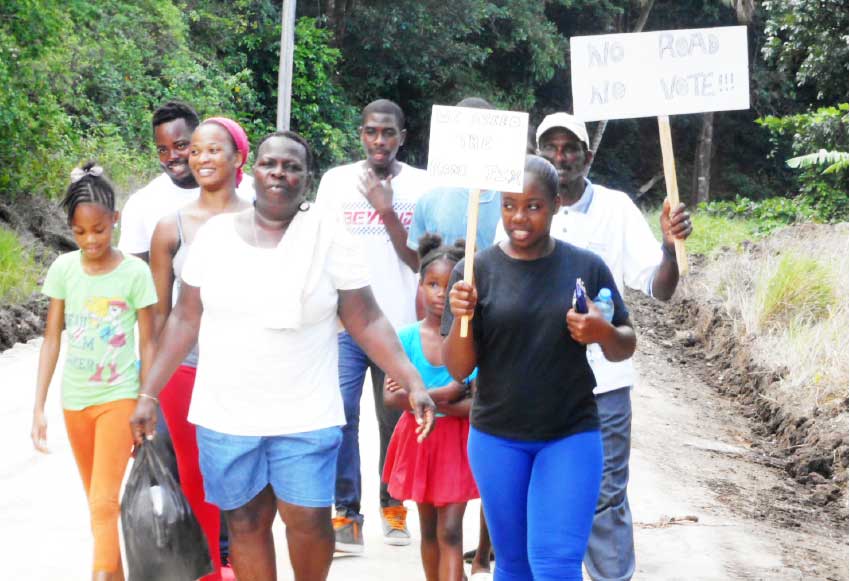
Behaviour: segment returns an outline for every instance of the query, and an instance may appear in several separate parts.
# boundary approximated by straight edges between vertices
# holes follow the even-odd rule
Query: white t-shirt
[[[587,212],[576,211],[575,206],[585,206],[586,198],[582,198],[574,206],[562,207],[558,214],[553,217],[550,233],[555,238],[594,252],[602,258],[610,270],[622,296],[625,286],[641,291],[651,296],[652,282],[663,257],[661,247],[640,211],[627,194],[588,182],[588,189],[584,195],[592,194]],[[632,359],[619,362],[611,362],[607,360],[598,344],[588,346],[587,355],[597,383],[594,393],[599,394],[634,385],[636,377]],[[506,239],[504,228],[500,222],[496,235],[496,242]]]
[[[301,325],[297,330],[277,330],[266,327],[269,302],[275,299],[274,294],[263,291],[270,286],[272,268],[286,268],[287,264],[274,264],[279,258],[274,249],[256,248],[243,241],[236,232],[234,222],[236,214],[223,214],[210,219],[197,233],[182,272],[184,283],[200,288],[203,311],[200,329],[198,370],[188,417],[190,422],[227,434],[257,436],[292,434],[346,424],[338,380],[337,309],[338,291],[362,288],[368,285],[366,268],[357,244],[353,243],[341,222],[326,255],[325,267],[315,289],[303,302]]]
[[[415,302],[418,280],[418,276],[399,258],[383,223],[376,211],[358,189],[366,164],[365,160],[327,170],[321,180],[317,194],[317,201],[329,197],[341,207],[348,230],[361,241],[368,265],[370,284],[377,303],[394,328],[398,329],[416,321]],[[402,163],[401,170],[392,180],[394,210],[405,228],[409,229],[417,200],[429,189],[427,172]]]
[[[187,189],[179,187],[163,172],[148,184],[130,196],[121,211],[121,230],[118,248],[126,253],[138,254],[149,252],[151,240],[157,223],[163,218],[172,214],[184,206],[198,198],[200,191],[199,187]],[[254,195],[253,178],[246,174],[237,189],[237,195],[248,202],[253,201]]]

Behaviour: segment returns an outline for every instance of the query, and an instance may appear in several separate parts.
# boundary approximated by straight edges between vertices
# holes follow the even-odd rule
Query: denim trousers
[[[401,415],[401,411],[386,408],[383,404],[383,387],[385,374],[366,354],[353,339],[348,332],[343,331],[338,335],[339,351],[339,380],[346,421],[343,431],[342,443],[339,450],[335,491],[335,507],[337,512],[362,523],[361,504],[361,480],[359,440],[360,404],[367,368],[371,373],[376,417],[378,421],[379,437],[379,475],[382,474],[388,445],[396,424]],[[380,486],[380,503],[382,507],[399,505],[401,502],[391,497],[387,490],[387,485],[382,482]]]
[[[635,568],[635,558],[632,519],[627,496],[631,434],[631,386],[596,395],[596,400],[600,422],[604,452],[604,461],[602,482],[590,538],[584,560],[585,566],[593,581],[627,581],[632,578]]]

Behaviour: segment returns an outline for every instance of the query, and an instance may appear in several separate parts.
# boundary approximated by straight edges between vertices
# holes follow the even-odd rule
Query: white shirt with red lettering
[[[340,206],[348,229],[361,242],[368,266],[370,283],[378,305],[396,329],[416,321],[415,304],[418,276],[400,259],[395,250],[384,225],[377,212],[359,191],[359,185],[366,166],[365,160],[329,169],[322,177],[317,194],[317,200],[327,197]],[[427,172],[401,162],[401,170],[392,180],[394,210],[405,228],[409,229],[417,200],[429,189]]]

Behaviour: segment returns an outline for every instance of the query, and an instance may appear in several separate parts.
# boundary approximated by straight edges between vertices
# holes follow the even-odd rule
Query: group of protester
[[[683,206],[662,209],[660,246],[628,195],[592,184],[585,176],[593,156],[584,124],[565,112],[547,116],[537,128],[535,151],[527,156],[523,192],[482,192],[473,285],[463,281],[467,204],[466,189],[429,188],[427,173],[395,158],[406,137],[404,114],[396,104],[382,99],[365,106],[359,131],[366,159],[326,171],[313,203],[308,201],[316,166],[310,145],[294,131],[274,132],[256,144],[251,178],[242,174],[251,146],[238,123],[218,116],[201,122],[189,105],[169,101],[153,114],[153,132],[163,174],[129,198],[122,212],[120,245],[111,246],[118,219],[114,191],[94,161],[74,170],[63,204],[80,250],[61,255],[49,269],[42,291],[51,298],[38,370],[32,437],[37,449],[46,450],[45,401],[65,328],[69,347],[61,385],[66,428],[89,502],[94,543],[93,580],[124,579],[118,537],[119,491],[132,446],[171,436],[180,484],[207,539],[214,564],[208,579],[264,580],[277,578],[271,527],[278,513],[285,523],[290,560],[297,579],[326,579],[334,551],[363,552],[359,434],[360,402],[367,369],[371,376],[380,441],[380,517],[386,544],[410,544],[404,500],[418,503],[423,569],[428,580],[463,580],[462,523],[467,501],[482,497],[481,532],[472,565],[472,579],[487,579],[495,553],[495,580],[581,579],[582,560],[593,580],[630,579],[635,567],[627,486],[635,337],[622,296],[624,284],[665,300],[679,282],[673,242],[691,234],[690,219]],[[591,299],[609,288],[614,304],[610,322],[589,299],[586,314],[572,305],[578,278]],[[218,547],[222,515],[229,535],[229,565],[223,562]],[[458,106],[491,108],[485,100],[471,97]],[[459,333],[463,317],[470,319],[470,333]]]

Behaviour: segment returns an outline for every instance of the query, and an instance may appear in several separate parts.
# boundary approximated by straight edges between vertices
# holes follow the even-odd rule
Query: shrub
[[[31,254],[22,245],[13,231],[0,227],[0,302],[18,302],[26,299],[35,290],[39,270]]]
[[[847,102],[834,107],[823,107],[811,112],[781,117],[768,116],[756,121],[768,129],[773,147],[771,155],[783,158],[806,156],[822,149],[827,151],[842,152],[847,149],[848,131],[848,114],[850,107]],[[819,220],[825,222],[842,222],[848,220],[848,176],[846,171],[840,171],[825,173],[821,167],[811,166],[796,174],[800,199],[813,208]]]
[[[781,197],[766,198],[759,201],[755,201],[743,196],[737,195],[734,200],[719,200],[700,204],[698,210],[712,216],[746,219],[754,222],[754,234],[762,235],[767,234],[780,227],[792,224],[817,221],[818,213],[808,200],[804,198],[794,200]]]
[[[788,252],[782,255],[775,269],[766,273],[756,281],[757,322],[760,328],[770,330],[810,325],[827,317],[836,299],[830,270],[815,259]]]

